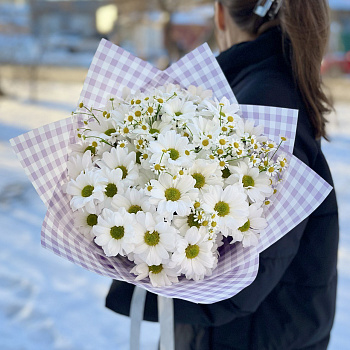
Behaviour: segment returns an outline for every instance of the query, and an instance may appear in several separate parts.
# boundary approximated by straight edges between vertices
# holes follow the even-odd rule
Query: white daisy
[[[133,268],[130,272],[138,276],[134,280],[141,280],[149,277],[151,282],[154,287],[160,287],[169,286],[173,284],[178,282],[178,274],[175,270],[171,268],[165,263],[157,265],[152,265],[150,266],[143,262],[141,262],[133,267]]]
[[[122,207],[118,212],[113,212],[112,210],[105,208],[102,213],[98,218],[98,223],[93,228],[93,232],[96,237],[94,241],[97,245],[101,246],[106,256],[115,256],[119,255],[124,256],[132,252],[134,247],[133,238],[133,216],[125,211]]]
[[[149,203],[149,196],[146,196],[143,189],[138,190],[134,188],[129,188],[122,194],[116,194],[113,198],[111,205],[113,209],[117,210],[120,208],[125,208],[127,212],[131,214],[135,214],[140,211],[149,212],[155,212],[155,207]]]
[[[175,165],[176,166],[185,167],[190,166],[195,157],[193,150],[193,146],[189,142],[188,137],[183,137],[177,134],[175,130],[165,132],[167,133],[163,134],[159,134],[157,141],[150,142],[148,149],[152,154],[150,162],[164,165],[167,167]]]
[[[196,183],[194,187],[200,190],[207,190],[208,186],[217,185],[223,186],[222,172],[217,162],[207,161],[203,159],[197,159],[187,173],[195,179]]]
[[[94,237],[93,228],[97,223],[98,219],[98,215],[100,214],[101,210],[100,211],[100,206],[96,206],[94,211],[96,211],[94,213],[90,213],[83,209],[79,209],[73,213],[74,217],[74,225],[78,230],[79,232],[91,241],[92,241]]]
[[[157,205],[157,210],[160,215],[171,217],[175,211],[179,216],[185,216],[189,214],[194,202],[198,195],[198,189],[194,188],[196,181],[192,176],[187,175],[179,177],[174,180],[172,176],[166,173],[162,173],[157,180],[151,180],[150,183],[152,187],[150,194],[150,203]]]
[[[185,237],[179,239],[177,245],[176,250],[173,254],[171,259],[175,266],[179,266],[179,272],[185,274],[187,279],[193,279],[196,281],[203,279],[206,275],[210,275],[211,271],[214,267],[217,259],[215,255],[213,254],[212,249],[214,242],[210,240],[205,227],[195,228],[197,227],[192,227],[186,232]]]
[[[188,120],[194,117],[195,115],[196,110],[196,106],[190,101],[186,101],[177,97],[175,97],[164,103],[163,108],[164,113],[176,120]]]
[[[102,156],[102,162],[111,169],[116,169],[118,168],[122,170],[122,178],[125,182],[125,184],[129,185],[133,185],[137,183],[138,175],[138,167],[136,163],[136,152],[130,152],[129,154],[126,148],[122,148],[117,146],[116,148],[112,148],[110,152],[105,152]]]
[[[188,230],[192,227],[197,227],[198,229],[201,225],[199,221],[197,220],[196,215],[196,214],[192,212],[186,216],[184,216],[174,215],[173,220],[172,222],[179,231],[182,236],[184,236]]]
[[[226,180],[226,184],[232,184],[239,183],[243,188],[245,192],[248,196],[251,202],[261,202],[267,197],[271,195],[273,191],[272,187],[270,185],[270,181],[268,177],[265,172],[259,172],[259,169],[255,167],[251,168],[249,166],[249,159],[244,161],[240,161],[237,166],[230,167],[231,174]]]
[[[174,251],[178,235],[176,229],[167,222],[164,222],[161,217],[155,217],[150,213],[138,212],[136,215],[136,223],[134,226],[134,239],[135,245],[134,254],[137,256],[149,265],[158,265],[169,259],[170,255],[169,254]]]
[[[91,156],[91,152],[92,151],[88,150],[82,154],[69,155],[68,162],[67,161],[68,174],[71,179],[76,179],[79,174],[83,171],[89,170],[93,168],[93,166]]]
[[[104,192],[106,183],[106,179],[99,174],[99,172],[91,170],[80,174],[74,181],[73,179],[68,183],[66,191],[69,194],[73,196],[70,202],[71,207],[74,211],[85,207],[88,212],[93,213],[95,209],[95,200],[102,202],[104,198]]]
[[[106,167],[103,167],[100,171],[101,175],[106,179],[106,185],[104,193],[105,198],[104,199],[104,206],[108,208],[111,204],[116,195],[122,195],[124,192],[124,181],[122,181],[123,173],[121,169],[120,168],[114,169],[110,169]]]
[[[242,226],[239,229],[243,236],[242,240],[243,248],[251,246],[257,246],[259,239],[259,235],[267,226],[267,222],[263,215],[263,208],[256,204],[252,204],[249,208],[249,213],[247,222]]]
[[[210,186],[207,192],[203,194],[203,202],[202,207],[204,211],[210,215],[215,214],[215,218],[214,223],[217,223],[218,227],[225,235],[229,234],[230,230],[242,226],[247,221],[248,213],[248,206],[247,197],[240,186],[227,186],[224,190],[221,186],[215,185],[217,186]]]
[[[203,148],[207,149],[212,143],[214,139],[218,136],[220,131],[219,126],[219,121],[216,119],[208,119],[201,116],[192,119],[190,123],[187,124],[188,128],[190,129],[193,136],[193,141],[194,145]]]

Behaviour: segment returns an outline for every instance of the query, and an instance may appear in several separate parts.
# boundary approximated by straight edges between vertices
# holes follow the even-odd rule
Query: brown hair
[[[220,2],[227,7],[232,18],[236,24],[243,30],[254,36],[258,36],[271,23],[279,24],[282,30],[284,37],[289,39],[292,48],[291,59],[293,72],[295,80],[300,90],[309,115],[310,120],[315,129],[315,136],[319,138],[323,137],[327,139],[325,125],[327,121],[324,115],[332,111],[333,107],[332,103],[323,90],[323,85],[320,73],[321,62],[326,50],[328,42],[330,21],[329,18],[329,9],[327,0],[284,0],[278,14],[274,20],[269,22],[267,16],[262,18],[253,12],[258,0],[221,0]]]

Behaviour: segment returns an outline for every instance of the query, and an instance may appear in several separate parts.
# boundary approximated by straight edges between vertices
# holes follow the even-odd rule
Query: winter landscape
[[[104,300],[111,281],[79,267],[54,255],[40,246],[40,231],[45,212],[45,208],[25,174],[9,145],[9,139],[29,130],[60,119],[68,117],[78,101],[82,84],[41,81],[35,87],[37,93],[33,94],[33,87],[26,81],[4,79],[1,85],[7,96],[0,98],[0,155],[1,159],[0,206],[0,350],[57,350],[128,349],[130,322],[128,318],[113,313],[104,307]],[[329,130],[332,143],[323,142],[323,148],[332,170],[339,202],[341,235],[339,253],[339,284],[336,317],[329,350],[350,350],[350,338],[348,330],[350,325],[350,216],[350,189],[348,185],[350,169],[350,102],[337,101],[336,106],[337,114],[332,115]],[[158,324],[143,322],[141,349],[156,350],[158,345],[159,329]],[[37,95],[35,100],[28,98]]]

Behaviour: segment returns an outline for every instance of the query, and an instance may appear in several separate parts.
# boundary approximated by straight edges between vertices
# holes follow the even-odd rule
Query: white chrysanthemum
[[[173,254],[171,259],[175,266],[179,266],[179,272],[185,274],[187,279],[193,279],[196,281],[203,279],[206,275],[210,275],[212,270],[216,264],[217,259],[212,250],[214,242],[210,240],[205,227],[195,228],[197,227],[192,227],[186,232],[185,237],[178,239],[176,250]]]
[[[142,262],[133,267],[133,268],[130,272],[138,276],[134,280],[141,280],[149,277],[150,281],[154,287],[160,287],[169,286],[173,284],[178,282],[178,274],[175,269],[171,268],[165,263],[157,265],[152,265],[150,266],[143,262]]]
[[[263,208],[256,204],[252,204],[249,208],[249,212],[248,221],[241,227],[239,229],[243,236],[242,240],[243,248],[251,246],[257,246],[259,239],[259,235],[267,226],[267,222],[263,215]]]
[[[208,119],[201,116],[193,118],[190,123],[186,124],[191,131],[193,136],[193,142],[195,146],[199,146],[202,148],[208,148],[212,143],[214,139],[218,136],[220,131],[219,126],[219,121],[216,119]]]
[[[187,175],[177,178],[174,180],[172,176],[166,173],[162,173],[157,180],[152,180],[150,181],[152,188],[150,192],[150,203],[157,205],[157,212],[161,215],[172,217],[174,212],[181,216],[185,216],[189,214],[192,206],[198,195],[198,189],[194,188],[195,181],[191,176]]]
[[[191,101],[196,102],[200,102],[203,100],[212,98],[213,92],[212,90],[204,90],[202,86],[198,86],[190,85],[188,88],[188,97]]]
[[[71,208],[74,210],[80,209],[85,207],[87,211],[93,213],[95,205],[94,200],[99,200],[97,201],[102,202],[104,198],[104,192],[106,183],[106,179],[99,174],[99,172],[91,170],[85,173],[81,173],[75,180],[71,180],[68,184],[66,189],[67,193],[73,196],[70,202]]]
[[[200,190],[207,190],[208,186],[217,185],[223,186],[222,172],[217,162],[208,161],[201,159],[196,159],[192,167],[189,169],[188,174],[192,176],[196,180],[195,188],[198,188]]]
[[[129,106],[125,104],[118,104],[115,109],[110,111],[111,117],[117,124],[117,125],[122,126],[124,122],[125,117],[129,115],[130,113],[130,106]]]
[[[232,184],[239,183],[243,188],[245,192],[249,198],[251,202],[261,202],[267,197],[271,195],[273,191],[272,187],[271,187],[269,178],[264,171],[260,173],[258,168],[254,167],[250,168],[248,164],[250,161],[246,160],[244,161],[240,161],[237,166],[230,167],[232,175],[226,179],[226,184]]]
[[[204,211],[210,215],[215,214],[215,220],[212,222],[212,226],[214,226],[213,222],[217,224],[217,228],[223,232],[223,234],[227,235],[231,229],[237,228],[243,225],[247,221],[248,213],[248,206],[247,197],[240,186],[228,186],[224,189],[219,185],[209,187],[208,192],[203,194],[203,202],[202,207]]]
[[[98,219],[98,215],[100,214],[101,210],[100,211],[100,206],[96,206],[95,209],[94,213],[90,213],[83,209],[79,209],[73,213],[74,217],[74,225],[82,235],[83,235],[91,241],[92,241],[94,237],[93,228],[97,223]]]
[[[91,170],[93,167],[91,156],[91,151],[89,150],[82,154],[69,155],[68,162],[67,161],[68,174],[71,179],[76,179],[77,177],[82,171]]]
[[[237,114],[240,112],[239,105],[235,103],[231,104],[229,100],[225,97],[224,97],[219,101],[213,101],[211,100],[207,101],[206,105],[208,110],[208,115],[212,115],[215,116],[220,119],[226,118],[229,116],[233,117],[234,119],[238,121],[241,117]],[[203,112],[202,113],[203,115],[207,115],[207,113]]]
[[[93,232],[96,236],[95,241],[97,245],[101,246],[106,256],[115,256],[119,255],[124,256],[134,250],[133,235],[133,223],[134,219],[132,215],[128,213],[122,208],[117,212],[113,212],[112,210],[105,208],[102,213],[98,218],[98,223],[93,228]]]
[[[263,142],[267,140],[266,136],[263,136],[264,128],[262,125],[256,125],[255,127],[255,123],[254,120],[250,119],[244,120],[245,119],[240,119],[237,124],[236,131],[239,137],[242,137],[247,138],[254,135],[256,138],[257,142]]]
[[[197,227],[198,229],[201,225],[199,221],[197,220],[196,215],[196,214],[192,212],[186,216],[184,216],[174,215],[173,220],[172,222],[179,231],[182,236],[184,236],[188,230],[192,227]]]
[[[121,196],[124,192],[124,181],[122,180],[123,174],[122,170],[120,168],[114,169],[110,169],[106,167],[103,167],[100,171],[101,175],[106,179],[106,185],[104,193],[105,198],[104,199],[104,207],[108,208],[111,204],[112,201],[117,194]]]
[[[128,153],[127,149],[119,147],[115,147],[117,148],[112,148],[110,152],[106,152],[102,155],[102,159],[103,163],[111,169],[117,169],[117,168],[121,169],[123,174],[122,178],[127,185],[133,185],[137,182],[138,176],[138,167],[136,163],[136,156],[135,152]]]
[[[99,122],[95,121],[93,121],[89,123],[89,128],[92,130],[89,132],[89,136],[93,136],[94,135],[99,137],[105,140],[109,141],[109,139],[114,137],[118,134],[117,129],[118,131],[118,126],[116,121],[113,118],[109,117],[108,119],[105,117],[101,117],[100,119],[99,117]]]
[[[193,146],[189,142],[188,138],[180,136],[175,130],[165,132],[167,133],[163,134],[159,134],[157,141],[150,142],[148,149],[152,154],[150,162],[164,165],[167,167],[175,166],[186,167],[190,165],[195,157],[193,150]]]
[[[188,120],[194,117],[196,112],[196,106],[192,103],[194,102],[184,100],[177,97],[175,97],[164,103],[163,108],[164,113],[172,118],[176,120]]]
[[[69,147],[71,150],[70,158],[71,157],[76,155],[80,155],[82,156],[85,152],[90,151],[92,155],[95,155],[97,152],[97,147],[93,146],[92,146],[91,142],[83,141],[78,142],[73,144],[70,144]]]
[[[137,256],[149,265],[158,265],[169,259],[170,253],[174,251],[178,235],[176,229],[167,222],[164,222],[161,217],[155,217],[150,213],[138,212],[136,215],[137,222],[134,226],[134,239],[135,245],[134,254]]]
[[[131,214],[135,214],[140,211],[149,212],[155,212],[155,208],[149,202],[149,196],[146,196],[143,189],[138,190],[134,188],[128,188],[123,194],[119,194],[119,193],[115,195],[111,204],[111,207],[116,210],[120,208],[125,208],[127,212]]]

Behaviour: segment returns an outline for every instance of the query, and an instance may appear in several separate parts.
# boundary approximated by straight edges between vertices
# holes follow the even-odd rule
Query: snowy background
[[[45,208],[26,176],[10,147],[8,140],[13,137],[44,124],[67,117],[75,108],[82,85],[77,83],[41,82],[36,86],[37,101],[29,100],[33,87],[28,82],[2,79],[2,87],[6,92],[6,96],[0,98],[0,246],[0,350],[56,350],[128,349],[129,319],[113,313],[104,307],[104,300],[111,281],[70,263],[41,248],[40,243],[40,231],[45,212]],[[339,201],[341,236],[339,254],[339,283],[336,318],[331,339],[330,350],[350,350],[350,337],[349,333],[350,319],[350,215],[350,188],[349,184],[350,164],[350,102],[336,102],[337,114],[331,117],[330,134],[332,142],[322,144],[331,168]],[[159,328],[157,324],[144,322],[142,328],[142,350],[157,350]]]

